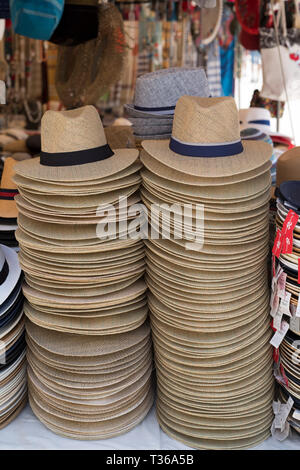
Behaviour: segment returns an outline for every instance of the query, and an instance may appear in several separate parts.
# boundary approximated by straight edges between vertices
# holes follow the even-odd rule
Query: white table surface
[[[80,441],[68,439],[58,436],[44,426],[33,414],[28,404],[18,417],[4,429],[0,430],[0,450],[102,450],[190,450],[190,448],[168,437],[160,428],[156,419],[154,406],[142,423],[126,434],[111,439],[96,441]],[[292,432],[289,438],[282,442],[270,438],[255,448],[258,450],[300,450],[300,436],[296,432]]]

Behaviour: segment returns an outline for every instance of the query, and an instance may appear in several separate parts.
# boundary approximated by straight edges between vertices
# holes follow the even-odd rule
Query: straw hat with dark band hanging
[[[240,140],[238,112],[233,98],[202,98],[182,96],[176,104],[172,135],[169,141],[146,140],[142,142],[141,160],[145,167],[141,172],[143,182],[142,199],[151,214],[152,232],[146,243],[146,281],[150,291],[148,298],[154,344],[158,387],[157,414],[162,429],[171,436],[192,447],[203,449],[235,449],[252,447],[269,436],[272,417],[273,380],[269,322],[269,306],[266,261],[268,253],[268,206],[272,147],[264,142]],[[196,209],[198,204],[204,209],[204,226],[199,226]],[[185,216],[185,226],[181,226],[184,203],[192,209]],[[170,221],[167,231],[166,220]]]
[[[28,319],[27,328],[29,393],[31,406],[35,414],[48,428],[61,435],[77,439],[95,439],[106,438],[126,432],[141,421],[153,404],[152,378],[152,357],[149,327],[146,322],[148,313],[146,298],[144,247],[142,241],[126,235],[134,234],[134,229],[127,230],[128,223],[135,220],[118,203],[127,199],[129,208],[141,200],[138,191],[141,180],[139,173],[141,166],[136,149],[111,149],[107,142],[99,115],[94,107],[87,106],[82,108],[63,112],[47,112],[42,119],[41,139],[42,149],[40,158],[17,164],[15,180],[20,191],[16,201],[19,211],[17,236],[21,249],[19,257],[25,276],[23,291],[26,298],[24,311]],[[109,227],[110,238],[100,238],[97,225],[107,221],[104,215],[98,215],[98,206],[115,209],[115,218],[111,215],[107,220],[115,223],[116,233]]]
[[[108,89],[112,85],[120,78],[126,46],[123,27],[123,20],[116,6],[112,4],[98,4],[98,34],[96,39],[92,39],[76,46],[58,46],[58,52],[56,74],[56,88],[60,99],[66,108],[72,108],[95,103]]]

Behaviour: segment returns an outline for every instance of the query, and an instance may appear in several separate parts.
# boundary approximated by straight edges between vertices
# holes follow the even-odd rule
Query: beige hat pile
[[[149,328],[144,326],[147,316],[146,286],[143,277],[145,269],[143,241],[127,237],[127,210],[119,206],[119,201],[127,201],[129,207],[141,200],[138,191],[140,182],[138,153],[136,149],[111,150],[107,142],[99,115],[93,106],[86,107],[60,112],[49,111],[43,116],[41,134],[42,148],[41,157],[17,163],[15,180],[19,190],[16,200],[19,211],[17,236],[20,246],[20,263],[25,275],[23,290],[26,299],[24,309],[29,325],[33,324],[28,333],[30,340],[28,349],[31,360],[30,379],[30,396],[34,412],[46,425],[60,433],[73,437],[82,432],[82,439],[100,438],[123,432],[137,423],[151,406],[150,374],[151,364],[151,350],[149,342]],[[62,369],[57,357],[51,364],[53,371],[40,364],[46,344],[38,341],[40,335],[47,340],[51,337],[58,348],[67,348],[61,353],[51,348],[50,353],[64,355],[63,367],[67,368],[69,383],[64,386],[53,380],[53,375]],[[127,357],[122,348],[122,338],[130,337],[143,329],[143,344],[139,345],[138,356],[130,350]],[[115,389],[123,390],[122,420],[113,426],[117,411],[109,397],[115,394]],[[35,394],[36,381],[59,395],[56,410],[51,408],[47,392]],[[94,368],[97,373],[92,390],[85,390],[82,385],[85,381],[84,374],[92,373]],[[103,353],[101,347],[111,341],[119,345],[122,362],[117,348]],[[99,224],[108,222],[109,239],[99,235]],[[112,212],[105,213],[108,207],[114,209],[116,220],[116,234],[109,223],[114,219]],[[143,384],[143,394],[138,393],[142,373],[148,375]],[[82,424],[90,421],[97,424],[95,428]],[[71,416],[64,416],[66,402]],[[110,361],[102,363],[102,353]],[[126,380],[120,371],[127,369]],[[81,362],[85,365],[79,372],[77,368]],[[56,428],[52,421],[57,419],[59,423]]]
[[[202,449],[235,449],[252,447],[269,436],[272,419],[273,380],[272,371],[272,353],[270,344],[268,279],[266,263],[268,251],[268,205],[270,189],[270,165],[271,147],[264,142],[240,141],[238,113],[233,98],[203,98],[184,96],[176,104],[171,141],[144,141],[140,159],[145,167],[141,172],[143,180],[142,199],[147,208],[153,232],[146,242],[146,281],[150,291],[148,299],[154,345],[158,387],[157,414],[161,427],[166,433],[192,447]],[[186,218],[181,238],[180,212],[187,203],[193,210]],[[204,229],[196,220],[197,205],[204,205]],[[170,219],[171,237],[165,226]],[[204,236],[203,247],[200,236]]]

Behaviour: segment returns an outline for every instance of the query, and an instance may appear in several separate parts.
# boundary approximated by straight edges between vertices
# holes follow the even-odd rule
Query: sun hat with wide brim
[[[169,167],[185,174],[202,177],[225,177],[235,175],[254,170],[268,161],[272,154],[272,147],[265,142],[241,141],[240,136],[238,114],[234,99],[229,97],[215,98],[201,98],[190,96],[182,96],[177,103],[175,111],[172,135],[170,141],[144,140],[141,145],[150,155],[161,163]]]
[[[43,117],[41,130],[42,142],[42,148],[41,157],[19,162],[15,166],[16,174],[29,179],[62,182],[89,181],[107,177],[124,170],[135,162],[138,156],[138,149],[123,149],[112,151],[108,145],[98,111],[92,106],[84,106],[84,107],[68,111],[47,111]]]

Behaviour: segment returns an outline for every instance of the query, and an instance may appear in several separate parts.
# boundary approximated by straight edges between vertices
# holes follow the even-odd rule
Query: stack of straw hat
[[[167,139],[170,137],[172,130],[173,117],[176,103],[182,95],[189,95],[205,97],[209,97],[209,88],[204,69],[200,68],[175,68],[164,69],[142,75],[137,79],[135,88],[134,103],[125,106],[129,119],[133,126],[133,133],[135,137],[137,147],[140,147],[141,141],[145,139]]]
[[[144,418],[152,404],[153,398],[149,384],[151,379],[152,363],[150,353],[149,325],[145,324],[130,332],[116,335],[107,335],[102,338],[55,332],[42,328],[27,320],[26,327],[28,350],[27,356],[30,405],[38,418],[49,428],[58,434],[77,439],[94,439],[107,438],[124,433],[140,422]]]
[[[146,243],[148,297],[154,343],[158,388],[157,413],[162,429],[171,436],[195,448],[208,449],[225,449],[250,447],[263,440],[269,435],[272,418],[273,379],[272,374],[272,353],[270,343],[268,284],[266,265],[268,250],[268,206],[270,187],[271,146],[263,142],[240,142],[238,114],[233,98],[200,98],[184,96],[176,104],[171,141],[144,141],[141,159],[145,167],[142,171],[142,199],[151,213],[151,227],[153,234]],[[194,210],[185,220],[184,235],[180,237],[179,213],[185,202]],[[204,204],[204,231],[194,216]],[[157,209],[164,202],[160,210],[166,217],[160,221]],[[171,237],[165,228],[170,215]],[[200,241],[204,234],[204,246]]]
[[[22,277],[17,255],[13,250],[3,245],[0,245],[0,430],[11,422],[24,407],[27,400],[27,384],[26,369],[25,346],[25,333],[23,309],[23,297],[21,289]]]
[[[276,190],[277,199],[276,201],[277,207],[276,220],[277,234],[280,230],[282,234],[282,240],[285,240],[283,226],[288,225],[291,215],[294,218],[292,240],[292,249],[287,249],[282,243],[281,253],[277,252],[278,261],[272,284],[273,290],[271,305],[271,314],[273,318],[273,329],[278,330],[276,316],[282,327],[282,319],[287,323],[289,328],[279,347],[279,354],[276,360],[275,370],[277,371],[276,375],[279,385],[279,397],[283,403],[287,402],[290,397],[293,401],[293,405],[290,411],[288,421],[293,428],[300,433],[300,361],[299,355],[300,333],[300,303],[299,298],[300,288],[298,270],[298,262],[300,254],[300,181],[285,181]],[[282,299],[286,299],[286,307],[282,308]],[[274,250],[278,239],[276,237]],[[285,251],[291,251],[289,254]]]
[[[111,150],[106,141],[102,124],[95,107],[88,106],[65,112],[47,112],[42,119],[42,150],[40,158],[16,164],[16,180],[20,193],[16,199],[19,210],[19,227],[16,234],[20,244],[20,262],[25,274],[23,290],[26,298],[24,310],[29,320],[40,328],[31,326],[28,331],[31,362],[30,379],[30,396],[36,416],[52,428],[53,420],[65,420],[65,407],[72,410],[63,429],[56,430],[74,438],[82,422],[92,422],[90,433],[86,427],[82,437],[89,439],[105,436],[103,420],[113,420],[115,416],[109,397],[119,388],[123,390],[122,412],[124,416],[121,427],[116,428],[116,434],[134,425],[150,407],[152,397],[150,372],[151,364],[150,331],[144,324],[147,318],[146,285],[142,278],[145,267],[143,242],[127,235],[127,210],[119,206],[119,198],[127,201],[129,207],[139,201],[140,166],[137,149]],[[61,349],[49,348],[50,354],[62,354],[67,370],[69,383],[61,386],[52,380],[56,369],[58,376],[62,367],[58,359],[50,364],[55,369],[50,371],[40,364],[45,353],[48,337]],[[50,405],[45,409],[48,393],[35,395],[35,380],[50,388],[59,399],[55,413]],[[99,236],[99,223],[114,222],[113,214],[103,215],[110,204],[116,215],[116,234],[109,228],[110,239]],[[131,345],[135,347],[142,328],[144,344],[139,348],[138,359],[133,361],[132,351],[124,352],[121,344],[133,337]],[[85,372],[91,375],[94,368],[98,375],[93,380],[93,390],[81,390]],[[95,358],[102,355],[114,362],[110,369]],[[117,344],[120,344],[122,368],[127,368],[127,377],[121,375]],[[143,385],[144,395],[139,394],[142,371],[148,379]],[[75,359],[78,355],[85,367],[78,372]],[[102,346],[113,341],[112,349],[102,350]],[[132,420],[130,413],[133,408],[136,419]],[[112,434],[115,428],[106,423]],[[40,367],[42,373],[37,377],[36,372]],[[104,406],[106,398],[109,406]],[[101,213],[97,212],[101,204]]]
[[[297,306],[300,287],[298,283],[298,261],[300,254],[300,222],[299,218],[293,232],[293,244],[291,253],[280,253],[279,260],[280,266],[287,275],[286,290],[292,294],[291,299],[291,305]],[[291,210],[300,216],[300,181],[289,181],[282,183],[277,191],[277,213],[276,220],[277,230],[282,230],[283,225],[290,210]]]
[[[17,228],[17,218],[18,212],[15,200],[14,199],[18,192],[15,184],[12,180],[15,173],[14,171],[14,167],[17,162],[13,158],[9,157],[5,159],[0,186],[0,243],[4,245],[8,246],[18,252],[18,243],[15,237],[15,231]]]

